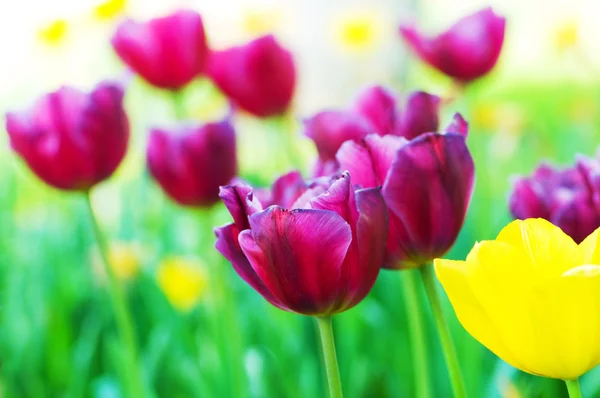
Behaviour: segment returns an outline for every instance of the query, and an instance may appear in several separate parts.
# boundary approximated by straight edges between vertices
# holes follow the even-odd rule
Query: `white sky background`
[[[276,35],[295,52],[300,72],[299,106],[305,112],[311,112],[321,107],[342,104],[359,88],[371,82],[389,83],[398,78],[404,64],[405,47],[397,35],[397,23],[411,18],[411,1],[396,0],[238,0],[130,0],[129,8],[131,17],[146,18],[160,15],[179,6],[190,6],[201,11],[213,46],[220,47],[249,40],[241,27],[244,15],[253,10],[277,9]],[[119,63],[114,59],[108,43],[113,26],[98,24],[89,15],[97,0],[0,0],[0,110],[25,103],[41,92],[56,88],[61,83],[89,86],[99,79],[113,75],[121,70]],[[555,66],[560,59],[552,51],[552,33],[558,24],[574,17],[580,22],[580,35],[589,56],[597,66],[600,59],[600,25],[596,22],[600,14],[600,2],[595,0],[496,0],[487,2],[479,0],[423,0],[419,5],[424,26],[434,31],[444,27],[462,15],[490,5],[508,18],[508,35],[500,73],[536,79],[559,78],[563,71]],[[351,12],[368,12],[380,20],[381,38],[372,50],[358,54],[347,54],[336,45],[334,32],[336,21]],[[57,49],[44,48],[36,39],[40,27],[57,18],[73,21],[68,45]]]

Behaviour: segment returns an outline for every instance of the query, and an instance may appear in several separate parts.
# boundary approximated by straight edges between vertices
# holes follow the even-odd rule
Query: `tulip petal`
[[[441,102],[439,97],[425,92],[420,91],[413,93],[408,97],[404,112],[401,119],[401,128],[400,135],[409,140],[413,139],[423,134],[428,133],[437,132],[439,127],[439,107]]]
[[[539,352],[544,353],[537,357],[535,363],[530,365],[539,374],[543,376],[568,380],[576,379],[600,363],[600,345],[597,340],[600,333],[600,267],[592,265],[584,265],[571,270],[560,277],[538,286],[532,291],[529,310],[536,333],[536,344],[540,347]]]
[[[213,229],[217,239],[214,247],[232,264],[234,269],[240,277],[267,300],[276,306],[282,308],[282,304],[271,294],[252,267],[243,252],[238,242],[238,236],[240,232],[234,224],[229,224],[222,227]]]
[[[463,118],[461,114],[456,113],[453,117],[451,124],[446,127],[444,131],[446,133],[450,133],[462,135],[466,138],[468,134],[469,126],[467,121]]]
[[[600,228],[598,228],[583,241],[579,244],[579,248],[583,256],[583,264],[600,264],[600,246],[599,242],[600,236]]]
[[[455,134],[438,134],[428,133],[413,140],[399,149],[388,173],[382,192],[390,214],[390,220],[397,219],[399,228],[403,226],[405,237],[409,240],[401,239],[395,244],[411,247],[412,255],[420,256],[414,261],[429,261],[441,256],[452,246],[462,226],[471,197],[474,180],[474,164],[463,137]],[[390,239],[394,236],[390,232]]]
[[[504,343],[499,334],[494,320],[490,318],[485,309],[473,292],[465,273],[467,266],[466,261],[456,261],[440,259],[435,259],[434,264],[436,275],[446,292],[460,322],[467,331],[477,340],[487,348],[503,360],[515,367],[522,368],[517,358]]]
[[[360,93],[353,106],[354,111],[368,119],[374,127],[376,133],[382,136],[389,134],[394,134],[398,127],[399,117],[396,100],[394,93],[384,87],[376,85],[367,89]]]
[[[231,186],[221,186],[219,195],[228,210],[234,219],[234,223],[240,231],[250,228],[249,224],[248,217],[257,212],[262,210],[262,206],[252,194],[252,187],[242,183]]]
[[[351,227],[337,213],[320,210],[297,210],[289,211],[277,206],[272,206],[264,211],[253,214],[250,218],[251,231],[244,231],[240,236],[239,241],[254,270],[272,294],[282,303],[292,311],[310,315],[327,314],[335,309],[340,292],[331,286],[339,286],[341,267],[352,239]]]
[[[547,277],[556,277],[562,275],[565,271],[583,263],[583,257],[576,243],[559,228],[544,219],[539,218],[513,221],[502,230],[497,237],[497,241],[505,242],[517,248],[527,255],[528,261],[523,264],[529,264],[540,275]]]
[[[371,134],[361,141],[348,141],[343,144],[336,156],[342,170],[346,170],[350,173],[353,184],[357,185],[364,188],[369,188],[381,186],[384,182],[398,149],[407,143],[406,139],[392,135],[380,136],[375,134]]]

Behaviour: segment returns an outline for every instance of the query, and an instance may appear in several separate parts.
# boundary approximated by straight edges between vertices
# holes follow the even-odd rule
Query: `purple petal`
[[[392,134],[396,131],[399,117],[395,95],[392,91],[384,87],[377,85],[366,89],[358,97],[353,107],[354,111],[368,119],[372,124],[376,133],[380,135]]]
[[[373,132],[374,128],[368,120],[361,116],[352,112],[342,111],[325,111],[315,115],[311,118],[305,120],[305,135],[312,139],[315,143],[320,157],[323,161],[334,160],[337,151],[344,142],[350,140],[358,140]]]
[[[414,92],[408,97],[404,112],[401,119],[401,124],[400,135],[410,140],[425,133],[433,132],[437,132],[439,127],[439,117],[440,97],[424,92]]]
[[[389,210],[390,224],[394,224],[396,228],[401,229],[400,237],[395,236],[390,232],[388,249],[397,248],[410,256],[413,261],[419,262],[429,261],[446,253],[455,241],[462,226],[471,197],[474,180],[474,164],[463,137],[455,134],[425,134],[400,148],[383,187],[382,193]]]
[[[223,201],[226,207],[234,219],[234,223],[240,231],[250,228],[249,224],[248,217],[257,212],[262,210],[262,206],[252,194],[252,187],[245,184],[239,184],[232,186],[221,186],[219,196]]]
[[[467,121],[457,112],[453,117],[453,119],[450,125],[448,125],[444,131],[446,133],[450,133],[462,135],[466,138],[468,134],[469,126]]]
[[[549,221],[558,226],[577,243],[580,243],[600,226],[600,217],[590,197],[586,194],[582,194],[555,210],[551,216]]]
[[[308,315],[325,315],[334,311],[340,292],[340,270],[352,238],[350,227],[339,215],[331,211],[313,210],[302,210],[288,211],[280,207],[272,206],[266,210],[255,214],[250,217],[251,230],[240,234],[240,244],[254,270],[272,294],[286,307],[293,311]]]
[[[373,134],[360,141],[351,141],[344,143],[338,152],[336,157],[340,165],[340,169],[348,171],[351,176],[353,184],[366,188],[381,186],[385,180],[396,153],[399,148],[406,144],[406,139],[392,135],[380,136]]]
[[[538,218],[549,219],[549,210],[546,205],[545,200],[540,196],[540,192],[536,190],[535,184],[532,180],[524,178],[519,178],[515,180],[513,191],[509,198],[509,207],[513,217],[517,219]]]
[[[276,306],[282,308],[282,306],[279,302],[268,290],[251,266],[240,246],[238,239],[240,232],[234,224],[229,224],[222,227],[214,228],[214,232],[217,238],[215,247],[231,264],[240,277],[267,300]]]

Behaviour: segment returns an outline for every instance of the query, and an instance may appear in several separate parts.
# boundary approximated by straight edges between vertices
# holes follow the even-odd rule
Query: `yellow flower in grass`
[[[339,17],[338,21],[334,24],[337,41],[342,48],[353,51],[363,51],[371,49],[376,45],[381,36],[380,27],[380,22],[375,13],[361,12],[351,13]]]
[[[160,263],[157,275],[158,283],[165,295],[173,306],[179,310],[184,311],[189,311],[194,307],[206,290],[208,283],[208,277],[203,264],[198,260],[193,260],[188,258],[172,256],[165,259]]]
[[[116,242],[112,242],[109,247],[108,258],[109,264],[116,277],[121,281],[126,281],[134,278],[138,274],[142,264],[142,249],[136,243]],[[97,250],[92,253],[93,257],[93,265],[97,276],[104,281],[106,276],[100,254]]]
[[[600,260],[599,229],[578,245],[560,229],[544,219],[516,220],[504,228],[495,240],[477,243],[464,261],[435,260],[435,270],[462,324],[471,335],[502,359],[513,366],[531,374],[572,381],[600,363]]]
[[[38,36],[40,40],[44,43],[48,45],[57,45],[63,42],[67,36],[68,30],[68,24],[66,20],[62,19],[57,19],[50,22],[43,26],[38,32]]]
[[[576,19],[572,18],[564,21],[557,26],[554,32],[554,44],[557,50],[561,53],[569,49],[576,47],[578,43],[579,37],[579,24]]]
[[[106,0],[101,2],[95,7],[93,12],[94,16],[99,20],[110,20],[118,16],[124,12],[127,5],[127,0]]]

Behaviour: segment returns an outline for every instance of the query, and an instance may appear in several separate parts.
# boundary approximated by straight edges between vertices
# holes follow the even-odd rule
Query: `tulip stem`
[[[340,377],[336,354],[336,352],[332,324],[332,320],[331,316],[326,316],[322,317],[316,317],[320,333],[322,345],[324,361],[326,369],[330,394],[330,398],[341,398],[343,397]]]
[[[580,388],[579,382],[578,378],[573,380],[565,380],[568,392],[570,398],[582,398],[582,394]]]
[[[93,209],[90,192],[86,193],[86,201],[90,222],[92,226],[94,235],[105,272],[108,279],[108,288],[117,324],[122,342],[125,347],[126,363],[124,367],[127,371],[132,373],[127,375],[127,387],[129,391],[129,396],[134,397],[144,397],[145,395],[142,378],[137,356],[137,346],[131,318],[126,306],[125,296],[113,269],[110,264],[109,259],[109,255],[108,244],[100,227]]]
[[[185,119],[187,115],[184,98],[183,92],[181,89],[176,91],[172,91],[172,100],[174,113],[176,120],[181,120]]]
[[[427,338],[424,315],[419,305],[421,301],[419,294],[419,289],[421,285],[420,278],[416,271],[410,270],[400,273],[405,295],[405,302],[407,314],[407,320],[410,345],[413,351],[412,358],[414,371],[415,389],[415,396],[422,398],[427,398],[432,397],[431,388],[431,376],[426,347],[427,347]]]
[[[420,267],[420,272],[427,295],[430,306],[434,316],[434,320],[437,328],[444,354],[445,360],[447,365],[454,397],[457,398],[465,398],[467,395],[458,359],[451,335],[443,313],[440,297],[437,290],[433,268],[431,265],[424,265]]]

